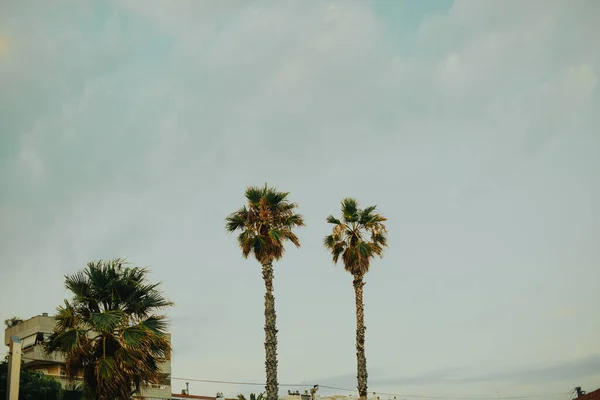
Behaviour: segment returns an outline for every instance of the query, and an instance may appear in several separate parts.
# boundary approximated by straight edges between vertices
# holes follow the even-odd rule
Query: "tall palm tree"
[[[61,352],[65,357],[67,375],[73,377],[82,374],[88,395],[93,400],[129,399],[133,394],[139,394],[142,386],[159,381],[160,362],[168,356],[171,350],[170,341],[166,333],[167,325],[165,316],[159,312],[172,305],[159,290],[159,283],[151,284],[146,281],[146,268],[128,267],[122,259],[109,260],[89,263],[86,269],[66,277],[65,285],[73,294],[72,301],[65,300],[64,305],[57,308],[56,325],[53,333],[46,344],[46,352]]]
[[[241,231],[237,238],[242,254],[246,259],[251,253],[262,266],[262,275],[266,286],[265,301],[265,344],[266,400],[276,400],[278,396],[277,363],[277,337],[275,303],[273,292],[273,262],[280,259],[284,253],[284,241],[290,241],[297,247],[301,246],[298,238],[292,230],[305,225],[302,216],[296,213],[297,204],[287,200],[288,193],[279,191],[266,185],[263,187],[248,187],[245,193],[247,205],[226,217],[226,229],[230,232]]]
[[[333,257],[333,262],[337,263],[341,255],[344,267],[353,277],[353,284],[355,292],[356,314],[357,327],[356,332],[357,376],[359,396],[365,400],[367,396],[367,380],[368,376],[365,352],[365,334],[363,292],[364,276],[369,270],[371,259],[377,255],[382,257],[384,248],[387,244],[387,232],[384,223],[386,219],[376,211],[376,205],[360,209],[356,200],[351,198],[346,198],[341,202],[342,216],[341,220],[331,216],[327,217],[327,222],[334,225],[332,234],[325,237],[324,242],[325,247],[330,251]]]

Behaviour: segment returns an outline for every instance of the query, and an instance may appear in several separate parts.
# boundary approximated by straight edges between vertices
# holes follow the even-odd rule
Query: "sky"
[[[290,248],[275,266],[275,292],[279,334],[279,378],[281,384],[317,384],[355,389],[355,310],[351,275],[333,264],[321,241],[330,229],[324,217],[339,213],[341,199],[352,195],[364,206],[374,204],[388,218],[389,246],[383,259],[375,259],[364,281],[370,392],[425,396],[484,397],[545,395],[562,400],[577,385],[589,391],[600,387],[600,156],[600,25],[600,2],[594,0],[462,1],[170,1],[5,1],[0,4],[0,319],[51,313],[69,294],[64,288],[64,275],[74,273],[93,260],[125,257],[135,265],[146,266],[176,305],[169,313],[173,344],[173,392],[185,388],[185,379],[264,382],[263,284],[258,262],[242,258],[234,236],[224,231],[224,218],[243,204],[245,187],[267,183],[289,192],[308,224],[298,231],[302,249]],[[261,387],[190,382],[190,392],[203,395],[248,393]],[[305,387],[282,386],[282,392]],[[320,393],[350,393],[323,389]]]

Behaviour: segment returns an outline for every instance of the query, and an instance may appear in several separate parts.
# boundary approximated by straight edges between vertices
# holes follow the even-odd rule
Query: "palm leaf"
[[[269,263],[282,257],[285,251],[284,243],[290,240],[296,247],[300,246],[300,241],[292,229],[296,227],[304,226],[303,216],[295,212],[298,204],[288,201],[289,193],[279,191],[267,185],[263,187],[250,186],[246,189],[245,196],[248,201],[247,206],[231,214],[226,218],[225,227],[227,231],[232,232],[238,230],[242,232],[236,237],[243,256],[248,257],[251,253],[260,263]]]
[[[119,323],[124,314],[122,310],[107,310],[100,313],[91,313],[89,319],[90,322],[94,330],[102,332],[106,332],[114,330]]]
[[[226,228],[229,232],[233,232],[239,229],[243,229],[246,223],[247,217],[247,211],[245,207],[244,207],[239,210],[229,215],[226,219]]]
[[[282,232],[276,229],[272,228],[270,230],[269,228],[268,234],[271,239],[272,240],[277,242],[281,240],[282,236]]]
[[[346,270],[356,277],[364,275],[369,269],[370,261],[375,255],[383,256],[383,250],[387,245],[386,227],[383,223],[387,219],[376,212],[376,206],[369,206],[364,209],[360,209],[356,200],[352,198],[345,198],[342,202],[341,207],[343,223],[338,219],[330,215],[325,219],[328,223],[333,224],[332,234],[325,237],[323,244],[331,254],[334,264],[338,262],[341,257]]]
[[[122,331],[122,338],[124,343],[129,347],[137,347],[143,344],[143,342],[147,335],[147,328],[140,325],[128,327]]]
[[[255,186],[251,186],[246,189],[245,196],[249,202],[250,203],[254,205],[258,205],[260,201],[264,194],[264,189]]]
[[[358,204],[356,200],[352,198],[345,198],[342,202],[342,212],[344,221],[348,223],[354,222],[358,221]]]
[[[333,224],[340,225],[341,223],[342,222],[333,216],[331,215],[327,217],[326,221],[331,224]]]
[[[164,335],[168,326],[166,320],[162,317],[154,316],[140,322],[140,326],[141,326],[149,330],[158,335]]]
[[[284,224],[285,225],[290,228],[296,227],[300,227],[305,226],[303,216],[299,214],[293,214],[286,217]]]

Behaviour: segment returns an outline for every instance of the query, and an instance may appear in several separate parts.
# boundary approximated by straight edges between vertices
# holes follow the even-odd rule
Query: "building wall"
[[[24,344],[22,355],[25,368],[39,371],[60,381],[63,386],[81,379],[77,378],[70,380],[66,378],[64,368],[65,361],[63,356],[57,353],[46,354],[41,344],[36,344],[35,339],[41,337],[46,337],[52,333],[55,327],[56,321],[53,317],[46,315],[41,315],[33,317],[5,330],[5,345],[9,345],[11,336],[17,336]],[[148,399],[171,399],[171,387],[170,383],[171,369],[170,354],[165,361],[159,363],[163,377],[161,384],[148,387],[143,389],[142,395]],[[171,335],[168,333],[168,340],[171,341]],[[34,341],[30,341],[33,336]]]
[[[31,318],[11,328],[6,329],[5,332],[4,342],[6,346],[9,346],[10,341],[9,340],[11,336],[17,336],[22,340],[28,337],[41,333],[51,334],[56,323],[54,318],[44,315],[40,315]]]

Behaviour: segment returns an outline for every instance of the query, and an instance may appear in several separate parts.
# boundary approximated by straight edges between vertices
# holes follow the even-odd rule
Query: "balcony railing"
[[[154,384],[149,386],[142,388],[142,392],[141,395],[146,398],[150,398],[171,399],[171,385],[156,385]]]
[[[162,374],[169,375],[171,374],[171,361],[169,360],[167,361],[159,362],[159,367]]]
[[[48,354],[45,351],[45,350],[41,344],[38,344],[23,350],[22,355],[22,361],[26,364],[36,361],[43,361],[48,362],[63,363],[65,362],[64,357],[60,354],[55,352]]]

